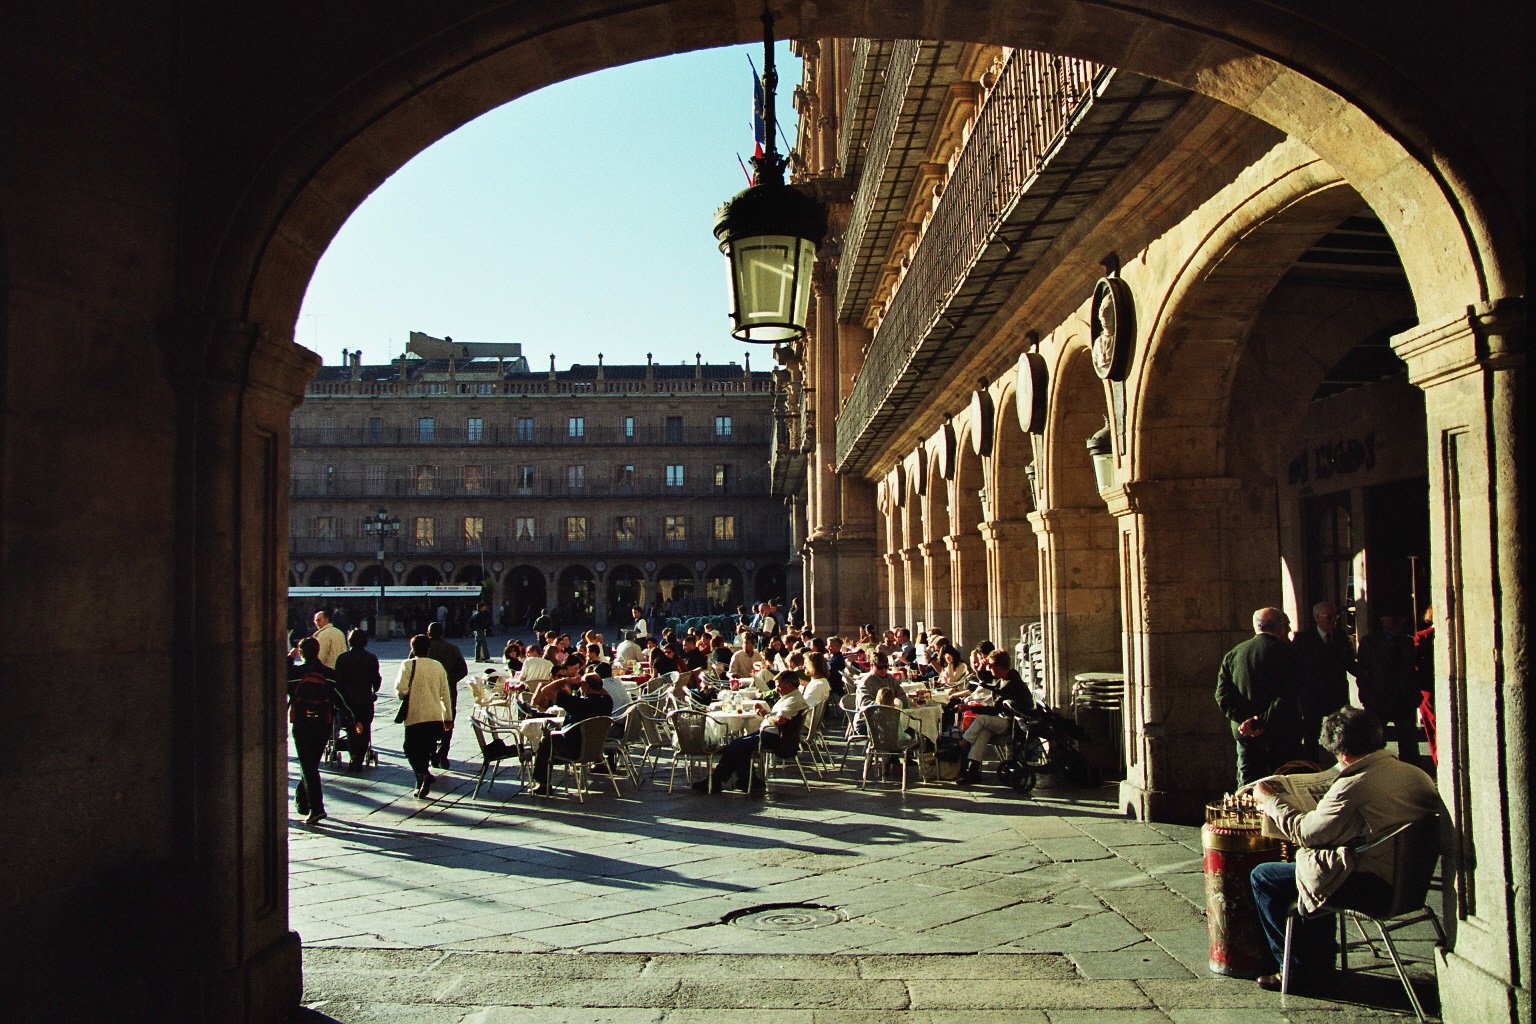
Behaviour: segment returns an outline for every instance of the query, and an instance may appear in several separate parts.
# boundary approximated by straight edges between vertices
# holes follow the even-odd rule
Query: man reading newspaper
[[[1309,915],[1347,886],[1355,893],[1392,886],[1394,865],[1390,843],[1360,855],[1353,848],[1402,824],[1436,813],[1440,802],[1434,783],[1420,768],[1403,762],[1385,749],[1383,727],[1375,717],[1362,709],[1345,707],[1324,718],[1319,743],[1338,759],[1334,769],[1311,775],[1269,777],[1251,785],[1257,808],[1266,814],[1266,828],[1298,846],[1295,863],[1261,863],[1251,872],[1251,884],[1266,939],[1278,969],[1282,965],[1286,920],[1294,906]],[[1318,984],[1332,969],[1336,951],[1331,920],[1297,921],[1292,946],[1292,986]],[[1261,988],[1278,991],[1281,981],[1279,972],[1257,978]]]

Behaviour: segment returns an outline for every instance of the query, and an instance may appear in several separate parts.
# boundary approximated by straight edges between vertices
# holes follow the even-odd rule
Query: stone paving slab
[[[381,766],[365,776],[326,771],[328,821],[291,829],[290,917],[305,943],[306,1003],[343,1024],[441,1022],[668,1024],[769,1021],[773,1024],[1072,1024],[1344,1022],[1399,1016],[1408,1006],[1394,976],[1374,971],[1342,991],[1282,999],[1247,982],[1209,975],[1199,829],[1129,821],[1118,815],[1111,792],[1042,791],[1028,799],[987,783],[964,791],[945,784],[860,789],[846,776],[773,788],[767,800],[628,784],[577,800],[530,798],[505,779],[474,799],[467,727],[455,738],[455,765],[425,802],[411,795],[388,700],[379,708]],[[845,922],[805,931],[759,932],[721,922],[734,911],[784,902],[838,907]],[[1428,927],[1405,935],[1409,956],[1428,954]]]

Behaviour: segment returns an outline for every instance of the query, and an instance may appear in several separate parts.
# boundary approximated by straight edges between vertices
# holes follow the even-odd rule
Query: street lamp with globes
[[[382,618],[382,607],[385,590],[385,538],[397,537],[400,530],[400,521],[398,517],[390,516],[386,510],[381,508],[373,516],[364,518],[363,527],[365,535],[374,537],[378,567],[378,582],[379,590],[377,594],[373,630],[377,637],[381,628]]]

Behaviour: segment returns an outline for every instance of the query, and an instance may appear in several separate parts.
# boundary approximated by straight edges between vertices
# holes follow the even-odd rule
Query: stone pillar
[[[319,361],[310,353],[243,323],[183,322],[166,331],[163,348],[176,399],[175,537],[176,589],[172,597],[178,642],[172,649],[170,822],[179,855],[160,906],[142,893],[146,907],[175,921],[167,931],[177,948],[165,951],[146,983],[156,989],[188,983],[179,996],[184,1012],[167,1012],[166,1018],[280,1020],[298,1003],[302,988],[298,937],[288,927],[287,860],[287,749],[285,644],[288,512],[289,417]]]
[[[924,584],[923,621],[926,629],[938,628],[952,637],[951,608],[952,569],[948,550],[944,539],[923,543],[919,549],[922,555]]]
[[[981,609],[985,636],[1010,653],[1018,640],[1020,625],[1041,616],[1038,582],[1038,543],[1034,529],[1027,519],[990,520],[981,525],[981,532],[976,539],[985,552],[985,605]]]
[[[966,533],[946,536],[945,543],[949,552],[951,565],[951,641],[963,651],[991,635],[988,631],[988,603],[989,553],[981,533]]]
[[[885,615],[873,622],[877,631],[885,628],[901,614],[905,601],[905,595],[903,589],[903,561],[901,552],[892,550],[884,553],[883,558],[885,563],[888,582],[888,591]]]
[[[1451,941],[1439,955],[1438,974],[1444,1016],[1449,1023],[1530,1019],[1530,708],[1526,676],[1528,663],[1525,540],[1525,320],[1522,300],[1476,306],[1396,336],[1392,346],[1408,365],[1410,380],[1425,391],[1428,439],[1433,601],[1436,615],[1435,659],[1440,791],[1449,812],[1447,864],[1451,880],[1444,917]]]
[[[1208,799],[1235,786],[1233,740],[1213,697],[1215,673],[1224,653],[1250,634],[1251,611],[1267,602],[1252,596],[1257,581],[1265,592],[1275,591],[1279,560],[1272,484],[1251,495],[1240,495],[1240,481],[1230,478],[1135,481],[1105,494],[1118,527],[1126,683],[1123,727],[1126,773],[1118,798],[1123,811],[1141,820],[1199,822]]]
[[[923,613],[923,596],[920,590],[922,577],[922,554],[919,546],[904,548],[900,553],[904,600],[898,609],[902,617],[896,622],[882,625],[897,625],[911,628],[916,618]]]
[[[1040,586],[1048,701],[1060,707],[1068,706],[1074,674],[1086,671],[1119,671],[1122,665],[1121,640],[1118,617],[1119,577],[1114,524],[1106,509],[1048,509],[1031,516],[1043,538]]]

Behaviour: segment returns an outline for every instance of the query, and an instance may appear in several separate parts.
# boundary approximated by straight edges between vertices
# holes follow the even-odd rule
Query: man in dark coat
[[[477,663],[485,663],[490,660],[489,656],[488,639],[492,628],[493,622],[488,603],[481,602],[475,612],[470,616],[468,624],[474,639],[474,655]]]
[[[1385,614],[1379,618],[1379,629],[1362,638],[1359,650],[1358,690],[1361,704],[1384,725],[1391,723],[1396,733],[1399,759],[1408,764],[1418,764],[1418,731],[1417,712],[1420,694],[1414,672],[1415,652],[1413,637],[1405,630],[1405,619],[1393,614]]]
[[[1236,747],[1238,786],[1245,785],[1271,775],[1287,760],[1298,757],[1301,725],[1298,698],[1301,681],[1301,662],[1288,639],[1289,621],[1283,610],[1263,607],[1253,614],[1254,636],[1229,651],[1221,662],[1215,692],[1216,702],[1230,723]]]
[[[1314,627],[1299,629],[1291,642],[1301,662],[1302,684],[1299,700],[1302,727],[1301,746],[1303,756],[1319,762],[1321,750],[1318,739],[1323,718],[1349,703],[1349,675],[1356,673],[1355,649],[1352,637],[1338,625],[1338,610],[1331,602],[1322,601],[1312,607]]]
[[[467,663],[456,645],[445,639],[443,625],[439,622],[429,623],[427,634],[430,640],[429,656],[443,666],[448,679],[452,710],[456,716],[458,683],[468,675]],[[444,732],[438,748],[431,760],[431,766],[445,770],[449,768],[448,752],[452,736],[451,724]]]
[[[371,741],[371,727],[376,699],[381,685],[381,672],[378,658],[366,649],[368,636],[360,629],[354,629],[348,635],[349,648],[338,657],[334,670],[337,687],[353,716],[355,727],[348,732],[349,768],[354,771],[360,770]]]

